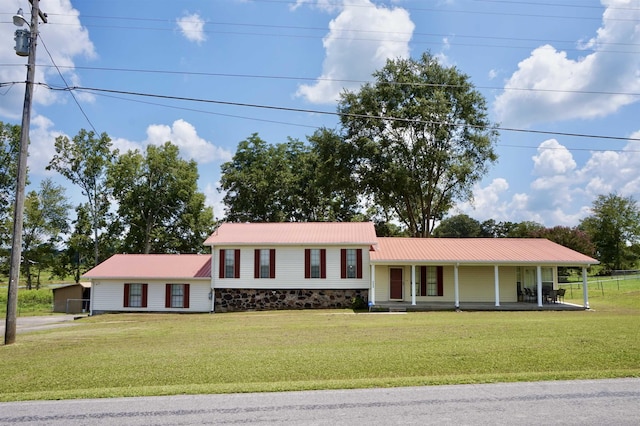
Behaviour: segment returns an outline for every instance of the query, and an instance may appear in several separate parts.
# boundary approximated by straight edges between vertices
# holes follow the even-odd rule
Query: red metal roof
[[[211,275],[211,255],[175,254],[116,254],[87,272],[83,275],[83,279],[191,279],[195,278],[210,279]]]
[[[378,245],[375,251],[370,252],[371,263],[392,263],[417,261],[439,263],[541,263],[572,266],[599,264],[597,260],[568,248],[545,239],[509,238],[463,238],[459,239],[447,238],[378,238]]]
[[[224,223],[205,241],[205,245],[259,245],[286,244],[290,245],[299,244],[332,245],[336,244],[347,245],[371,245],[376,244],[377,239],[373,222],[285,222],[283,223]]]

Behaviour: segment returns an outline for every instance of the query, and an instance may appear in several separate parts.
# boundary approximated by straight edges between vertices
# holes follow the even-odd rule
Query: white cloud
[[[214,184],[207,183],[202,193],[205,195],[205,204],[213,208],[214,217],[218,220],[223,219],[226,215],[225,210],[225,206],[223,201],[225,194],[217,190],[220,188],[220,183],[219,181]]]
[[[340,9],[340,3],[335,0],[296,0],[296,3],[289,7],[291,10],[295,10],[304,5],[309,5],[325,11],[332,12]]]
[[[538,154],[532,157],[534,164],[534,174],[542,176],[547,176],[564,175],[576,168],[576,164],[571,153],[555,139],[551,139],[541,143],[538,149]]]
[[[373,72],[383,67],[387,59],[406,58],[410,55],[409,43],[415,26],[406,10],[399,8],[390,9],[375,5],[369,0],[348,1],[341,9],[340,14],[329,23],[329,32],[323,40],[325,55],[322,74],[314,84],[299,86],[297,95],[313,103],[334,103],[344,88],[354,89],[360,86],[359,81],[370,80]],[[318,1],[313,3],[323,8],[327,2]],[[297,6],[310,1],[298,0]]]
[[[55,154],[54,140],[59,136],[64,135],[62,132],[53,129],[54,123],[49,119],[41,115],[36,115],[31,118],[31,129],[29,133],[30,141],[28,163],[28,167],[30,175],[40,175],[44,173],[46,167]]]
[[[135,142],[120,138],[117,138],[112,141],[113,147],[119,149],[121,153],[136,149],[142,151],[148,144],[158,145],[162,145],[168,141],[179,147],[181,156],[189,160],[193,159],[200,165],[206,164],[219,161],[221,162],[228,161],[232,158],[232,153],[225,149],[217,146],[199,136],[194,126],[182,119],[177,119],[171,126],[163,124],[152,124],[147,127],[147,139],[142,142]]]
[[[37,63],[50,64],[51,60],[44,47],[45,45],[53,60],[70,84],[79,84],[79,79],[74,69],[76,57],[81,56],[91,58],[96,56],[93,44],[89,38],[88,32],[81,24],[78,11],[73,8],[69,0],[49,0],[41,5],[43,10],[50,15],[49,21],[55,16],[56,25],[40,24],[38,28],[40,35],[40,39],[36,53]],[[14,49],[14,31],[18,28],[8,23],[0,26],[0,57],[0,61],[3,65],[0,69],[0,82],[25,82],[26,68],[27,58],[17,56]],[[24,84],[19,83],[12,87],[0,89],[3,95],[0,105],[0,116],[16,121],[21,116],[24,99]],[[38,105],[48,105],[66,99],[66,95],[59,94],[36,85],[33,98],[34,107]],[[35,82],[45,83],[55,76],[59,81],[58,71],[52,67],[36,67]],[[91,95],[78,95],[80,100],[93,100]],[[30,21],[30,16],[26,7],[24,17]]]
[[[176,22],[183,36],[188,40],[200,44],[206,40],[206,35],[204,32],[204,27],[205,21],[196,13],[190,14],[186,13],[182,17],[178,18]]]
[[[538,177],[530,184],[529,193],[509,195],[507,181],[501,178],[495,179],[486,186],[477,185],[474,189],[474,203],[461,203],[455,208],[480,221],[490,219],[516,222],[531,220],[541,223],[546,226],[576,226],[582,218],[590,214],[590,207],[598,195],[604,195],[615,192],[622,196],[630,196],[640,201],[640,176],[637,172],[640,168],[640,141],[630,140],[624,148],[618,151],[602,151],[592,152],[590,157],[581,166],[577,163],[568,149],[552,138],[539,144],[537,155],[532,157],[532,173]],[[632,140],[640,138],[640,131],[630,136]]]
[[[575,59],[568,57],[567,52],[560,51],[550,45],[541,46],[533,51],[530,56],[519,63],[518,68],[505,83],[505,91],[495,99],[495,108],[499,121],[509,125],[526,126],[534,123],[556,121],[579,118],[590,118],[606,116],[639,99],[623,93],[637,93],[640,89],[640,59],[636,47],[640,42],[640,32],[636,24],[640,19],[640,9],[630,10],[626,0],[602,1],[606,8],[603,14],[603,25],[597,30],[597,35],[585,43],[576,43],[593,50],[589,54]],[[532,89],[531,91],[508,89]],[[593,92],[607,92],[607,95]]]

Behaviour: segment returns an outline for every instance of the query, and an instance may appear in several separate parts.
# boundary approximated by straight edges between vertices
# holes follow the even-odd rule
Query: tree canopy
[[[442,219],[457,200],[470,200],[473,185],[485,175],[489,165],[498,159],[493,149],[498,134],[487,116],[486,102],[466,76],[453,67],[442,66],[432,54],[425,53],[418,59],[405,59],[389,60],[384,68],[374,73],[375,82],[366,84],[356,92],[347,91],[342,94],[338,108],[341,119],[344,141],[352,147],[354,167],[360,188],[383,209],[392,212],[396,219],[405,225],[412,236],[421,237],[430,236],[436,222]]]
[[[67,136],[60,136],[55,139],[54,145],[56,153],[47,167],[48,170],[55,170],[75,185],[79,186],[87,201],[87,206],[92,228],[94,245],[94,265],[98,264],[100,259],[99,238],[101,232],[107,225],[107,217],[110,205],[109,198],[109,193],[106,183],[106,170],[117,154],[117,151],[111,151],[111,140],[106,133],[96,136],[94,132],[81,129],[78,134],[70,140]]]
[[[482,228],[480,222],[472,218],[465,214],[458,215],[443,219],[435,229],[433,233],[433,237],[463,238],[482,237]]]
[[[358,193],[348,168],[349,156],[344,154],[345,146],[336,133],[326,129],[320,129],[308,138],[308,144],[292,139],[272,146],[255,134],[240,142],[232,160],[223,164],[220,189],[226,191],[224,198],[227,220],[232,221],[274,222],[291,221],[349,221],[356,215],[358,208]]]
[[[18,154],[20,142],[20,126],[16,125],[7,124],[0,121],[0,246],[3,246],[10,241],[12,229],[11,224],[13,220],[11,214],[15,197],[15,191],[17,175]]]
[[[51,267],[57,254],[57,244],[62,241],[62,234],[68,232],[68,216],[71,206],[65,193],[64,187],[53,183],[51,179],[47,178],[41,182],[39,191],[30,191],[27,195],[25,201],[23,234],[22,269],[27,279],[27,289],[32,287],[32,264],[39,271]],[[37,284],[39,288],[39,279]]]
[[[599,195],[592,205],[592,214],[581,221],[580,228],[589,234],[596,248],[597,257],[607,270],[636,268],[637,257],[632,250],[632,246],[640,241],[640,210],[633,196],[623,197],[613,193],[606,195]]]
[[[205,196],[197,191],[198,170],[196,161],[187,161],[179,157],[179,148],[170,142],[160,146],[148,145],[144,154],[137,151],[130,151],[120,156],[108,168],[108,183],[112,196],[116,200],[118,216],[123,223],[124,236],[121,249],[126,252],[141,253],[190,252],[203,250],[202,243],[213,229],[213,214],[211,209],[204,206]]]

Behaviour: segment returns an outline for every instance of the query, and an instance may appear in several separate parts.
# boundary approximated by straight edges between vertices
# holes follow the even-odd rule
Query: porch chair
[[[559,288],[557,291],[557,299],[559,303],[564,303],[564,296],[566,291],[567,290],[563,288]]]

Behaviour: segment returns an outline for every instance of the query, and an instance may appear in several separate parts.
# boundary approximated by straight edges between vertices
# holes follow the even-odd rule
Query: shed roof
[[[282,223],[224,223],[205,241],[204,245],[297,245],[302,244],[325,245],[374,245],[377,241],[374,225],[370,222],[284,222]]]
[[[428,262],[445,264],[460,263],[491,264],[501,263],[534,264],[548,264],[574,266],[598,264],[597,260],[546,239],[514,238],[383,238],[378,238],[378,245],[375,251],[370,252],[371,263]]]
[[[183,254],[116,254],[87,272],[83,275],[83,279],[211,279],[211,255]]]

